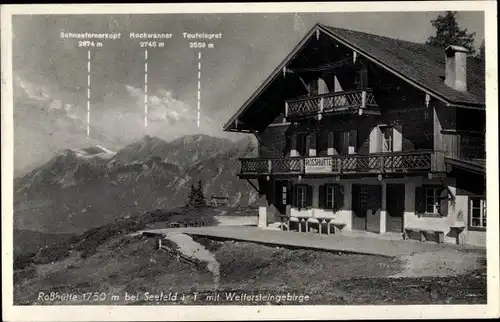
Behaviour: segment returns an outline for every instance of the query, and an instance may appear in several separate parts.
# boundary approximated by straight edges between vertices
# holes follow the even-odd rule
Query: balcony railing
[[[289,100],[286,101],[285,105],[285,114],[287,118],[293,117],[323,114],[339,112],[359,112],[360,114],[364,111],[378,111],[378,104],[376,103],[374,95],[371,89],[363,89],[365,90],[360,90],[341,92],[337,92],[312,96]]]
[[[395,152],[379,154],[335,156],[319,157],[301,157],[268,159],[258,158],[250,158],[240,159],[241,163],[241,168],[240,175],[257,175],[294,174],[298,175],[309,174],[340,174],[363,173],[393,173],[424,172],[440,172],[444,171],[444,158],[443,153],[434,151],[417,151],[413,152]]]

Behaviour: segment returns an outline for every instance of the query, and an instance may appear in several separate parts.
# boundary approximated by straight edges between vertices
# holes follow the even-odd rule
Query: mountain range
[[[202,180],[205,196],[228,196],[232,206],[247,206],[256,202],[258,195],[250,185],[236,176],[239,166],[238,158],[256,155],[257,147],[250,137],[234,142],[230,140],[203,135],[189,135],[167,142],[157,137],[147,136],[115,152],[98,145],[82,149],[66,149],[61,151],[46,163],[37,167],[30,172],[14,180],[14,228],[19,229],[27,229],[53,233],[79,233],[86,229],[109,223],[117,218],[148,210],[173,208],[184,205],[190,186]]]

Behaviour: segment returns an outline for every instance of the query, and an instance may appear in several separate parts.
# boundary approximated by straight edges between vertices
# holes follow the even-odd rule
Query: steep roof
[[[445,65],[444,50],[432,46],[349,30],[325,26],[321,26],[338,38],[355,47],[363,54],[374,59],[386,67],[399,73],[403,76],[434,92],[453,104],[476,105],[484,105],[485,100],[484,87],[485,82],[484,73],[484,67],[473,58],[469,58],[467,62],[467,92],[458,91],[444,84]]]
[[[231,125],[254,101],[270,84],[303,47],[308,39],[318,30],[326,34],[365,57],[417,87],[421,88],[432,96],[452,105],[458,105],[478,107],[485,107],[485,76],[484,65],[473,58],[467,59],[467,91],[460,92],[444,84],[445,65],[445,55],[443,49],[417,43],[361,32],[316,24],[293,50],[226,124],[223,130],[228,130]]]

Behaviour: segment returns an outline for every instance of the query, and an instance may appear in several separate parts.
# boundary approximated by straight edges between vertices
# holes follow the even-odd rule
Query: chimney
[[[465,48],[461,46],[451,45],[445,49],[445,84],[459,91],[467,91],[467,71],[467,55],[469,51]]]

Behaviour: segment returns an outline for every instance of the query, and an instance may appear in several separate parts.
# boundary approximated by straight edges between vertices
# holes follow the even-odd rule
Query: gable
[[[326,35],[393,74],[419,89],[444,102],[452,105],[484,108],[484,71],[480,65],[473,60],[468,60],[467,75],[468,91],[460,92],[444,84],[445,60],[443,51],[429,46],[360,32],[330,27],[316,24],[306,35],[292,51],[224,126],[226,131],[236,128],[250,130],[241,120],[250,115],[247,110],[252,109],[252,114],[259,115],[261,121],[264,116],[258,113],[271,113],[270,119],[276,117],[276,106],[272,106],[270,110],[265,109],[265,100],[261,99],[273,88],[279,90],[273,94],[278,95],[284,92],[285,71],[297,56],[306,46],[309,41],[320,34]],[[277,85],[278,81],[281,85]]]

